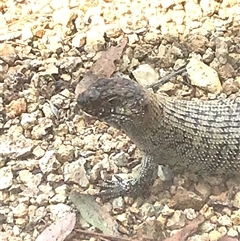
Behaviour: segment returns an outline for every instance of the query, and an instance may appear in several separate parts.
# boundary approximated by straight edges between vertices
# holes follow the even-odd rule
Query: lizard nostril
[[[100,92],[94,88],[95,89],[92,89],[88,90],[88,89],[82,93],[78,95],[77,102],[79,105],[83,107],[84,106],[88,106],[86,105],[93,104],[96,100],[97,102],[99,95],[100,97]]]
[[[78,95],[77,101],[78,105],[83,106],[85,106],[89,101],[89,100],[88,96],[84,95],[84,93],[82,93]]]

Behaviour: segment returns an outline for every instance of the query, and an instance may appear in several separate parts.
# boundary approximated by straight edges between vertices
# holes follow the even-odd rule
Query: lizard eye
[[[119,101],[116,97],[112,97],[112,98],[108,100],[108,103],[112,106],[118,106]]]

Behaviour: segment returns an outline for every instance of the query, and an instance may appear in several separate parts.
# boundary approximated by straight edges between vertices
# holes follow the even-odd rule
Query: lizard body
[[[218,174],[233,173],[235,174],[240,172],[240,100],[227,99],[221,100],[194,101],[177,99],[176,97],[170,97],[161,93],[156,93],[141,86],[135,81],[123,78],[116,78],[108,79],[104,78],[98,80],[82,93],[78,97],[77,102],[81,109],[85,112],[96,118],[106,122],[110,125],[124,131],[145,155],[143,159],[142,169],[138,178],[133,180],[123,181],[119,180],[118,184],[108,186],[114,190],[109,189],[110,195],[114,196],[137,193],[151,184],[153,174],[159,164],[188,168],[194,172],[205,173],[214,173]]]

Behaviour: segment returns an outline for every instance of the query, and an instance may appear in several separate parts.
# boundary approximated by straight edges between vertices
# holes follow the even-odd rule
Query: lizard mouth
[[[121,130],[122,128],[122,124],[126,122],[131,120],[131,116],[128,115],[123,113],[119,113],[119,112],[116,107],[109,109],[103,108],[93,111],[91,111],[83,110],[84,114],[89,117],[93,118],[96,120],[100,120],[105,122],[109,124],[109,125]]]
[[[110,118],[112,117],[120,119],[127,118],[131,117],[129,116],[123,108],[119,108],[115,107],[107,110],[104,108],[102,108],[98,113],[98,117],[101,118]]]
[[[113,107],[115,108],[112,108],[108,110],[106,108],[102,108],[96,111],[97,110],[92,111],[94,110],[83,110],[83,111],[87,116],[96,118],[103,119],[114,117],[130,117],[122,112],[117,111],[117,108]]]

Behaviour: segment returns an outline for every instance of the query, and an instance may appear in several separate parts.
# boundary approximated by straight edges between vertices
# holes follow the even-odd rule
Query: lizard
[[[240,101],[238,98],[232,99],[231,98],[211,100],[189,100],[181,99],[159,92],[155,93],[150,89],[144,87],[135,81],[127,78],[119,77],[112,78],[103,78],[99,79],[93,83],[77,97],[77,104],[83,112],[116,128],[123,131],[144,154],[142,158],[142,165],[140,173],[136,178],[125,180],[117,177],[117,181],[109,181],[104,185],[105,189],[100,192],[100,195],[107,195],[114,197],[128,195],[139,195],[153,183],[154,175],[159,164],[183,168],[201,174],[240,174]]]

